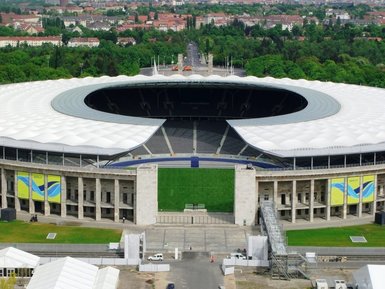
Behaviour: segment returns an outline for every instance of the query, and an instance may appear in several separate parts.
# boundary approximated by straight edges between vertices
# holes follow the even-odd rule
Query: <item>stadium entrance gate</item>
[[[157,219],[157,224],[217,224],[234,224],[235,222],[234,215],[231,213],[209,213],[199,212],[190,213],[183,212],[185,213],[174,212],[176,213],[168,212],[158,212]]]

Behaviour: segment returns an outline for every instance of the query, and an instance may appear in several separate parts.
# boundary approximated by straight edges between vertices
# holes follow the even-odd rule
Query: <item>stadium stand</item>
[[[236,132],[230,127],[223,145],[220,151],[221,154],[236,155],[238,155],[242,149],[246,144],[245,142],[241,140]]]
[[[220,145],[221,140],[226,129],[227,124],[223,121],[199,121],[197,125],[197,153],[204,153],[215,154]]]
[[[165,130],[173,151],[175,153],[186,153],[186,151],[192,151],[193,147],[193,129],[191,121],[169,121],[164,124]]]

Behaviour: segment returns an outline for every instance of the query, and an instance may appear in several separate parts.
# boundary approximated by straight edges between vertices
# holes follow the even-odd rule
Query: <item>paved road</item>
[[[163,252],[174,252],[174,248],[177,248],[182,251],[186,251],[190,249],[190,245],[193,252],[209,252],[229,254],[229,253],[234,252],[239,248],[242,249],[247,247],[247,235],[256,235],[258,231],[254,228],[246,227],[240,227],[232,225],[219,227],[213,226],[176,227],[170,227],[154,226],[150,227],[145,230],[146,238],[147,251],[155,253],[158,251]]]
[[[187,56],[184,62],[185,65],[189,65],[195,68],[201,66],[200,60],[199,57],[198,47],[196,43],[194,42],[190,42],[187,46]]]
[[[209,255],[204,253],[188,252],[183,254],[182,260],[171,263],[170,279],[175,283],[175,287],[179,289],[217,289],[219,285],[223,285],[223,276],[218,262],[210,263],[209,260]]]

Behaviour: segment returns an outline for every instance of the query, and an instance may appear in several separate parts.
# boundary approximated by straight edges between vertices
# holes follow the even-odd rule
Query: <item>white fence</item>
[[[115,266],[122,265],[137,265],[140,263],[140,259],[134,259],[114,258],[75,258],[78,260],[94,265],[108,265],[112,266],[117,265]],[[56,257],[41,257],[40,260],[40,264],[45,264],[62,258]]]
[[[166,272],[170,271],[170,265],[168,264],[155,264],[149,263],[151,264],[140,264],[139,267],[139,271],[144,272]]]
[[[270,265],[268,260],[246,260],[235,258],[224,258],[222,264],[225,266],[245,266],[264,267],[269,267],[269,265]]]
[[[234,274],[234,267],[226,267],[226,266],[222,264],[221,268],[223,273],[226,277],[226,275]]]

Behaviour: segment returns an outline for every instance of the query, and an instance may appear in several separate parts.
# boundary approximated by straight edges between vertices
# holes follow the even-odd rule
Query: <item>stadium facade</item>
[[[241,225],[256,224],[259,204],[263,200],[274,200],[278,216],[293,223],[300,219],[313,223],[315,218],[329,219],[374,216],[375,212],[384,209],[385,199],[385,90],[371,87],[300,80],[246,77],[192,76],[186,77],[175,75],[170,77],[152,76],[86,78],[25,83],[0,86],[0,180],[1,208],[14,208],[18,211],[96,220],[109,219],[115,222],[125,218],[141,225],[157,223],[158,214],[157,187],[157,165],[186,166],[235,166],[235,180],[234,223]]]

